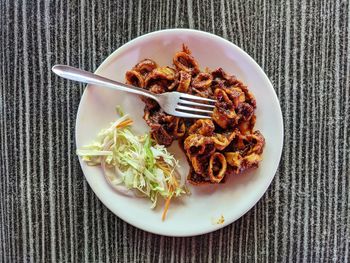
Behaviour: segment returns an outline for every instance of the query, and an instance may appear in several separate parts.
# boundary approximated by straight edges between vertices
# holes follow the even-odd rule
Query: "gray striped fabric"
[[[350,222],[350,50],[350,1],[282,1],[278,0],[220,1],[199,0],[175,1],[60,0],[44,1],[16,0],[0,0],[0,262],[11,262],[230,262],[349,262]],[[175,27],[196,28],[222,36],[246,50],[262,67],[270,78],[280,99],[285,125],[285,145],[280,167],[270,188],[257,205],[243,217],[224,229],[200,237],[184,238],[172,238],[153,235],[137,229],[119,219],[102,205],[85,181],[75,155],[74,130],[75,118],[83,86],[57,78],[49,69],[56,63],[68,64],[93,71],[114,50],[132,38],[155,30]]]

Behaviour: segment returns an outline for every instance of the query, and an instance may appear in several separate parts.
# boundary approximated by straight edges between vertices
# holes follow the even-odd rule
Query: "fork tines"
[[[211,102],[215,103],[217,101],[212,99],[211,99],[198,96],[196,96],[184,93],[181,93],[180,98],[181,99],[188,99],[199,100],[204,101]]]
[[[193,118],[206,118],[210,119],[212,114],[215,107],[215,100],[192,95],[184,93],[180,95],[180,98],[176,107],[176,111],[181,112],[182,117]]]

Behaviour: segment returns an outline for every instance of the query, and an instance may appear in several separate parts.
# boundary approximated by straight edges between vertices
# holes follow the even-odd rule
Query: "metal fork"
[[[210,119],[215,105],[210,103],[215,103],[215,100],[178,92],[168,92],[160,94],[155,94],[145,89],[125,84],[120,82],[114,81],[98,75],[80,69],[65,65],[56,65],[52,67],[52,71],[59,76],[71,80],[73,80],[85,83],[108,87],[116,90],[125,91],[148,97],[154,99],[166,113],[174,116],[186,118],[205,118]]]

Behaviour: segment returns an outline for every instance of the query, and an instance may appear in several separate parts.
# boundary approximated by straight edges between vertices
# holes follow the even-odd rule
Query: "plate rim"
[[[262,198],[271,184],[276,175],[276,173],[279,167],[283,150],[284,142],[284,125],[282,112],[280,103],[276,93],[270,80],[264,71],[260,66],[248,53],[238,46],[227,39],[211,33],[199,30],[183,28],[171,28],[173,29],[168,29],[153,31],[139,36],[125,43],[108,55],[98,67],[95,71],[95,74],[99,74],[107,64],[109,64],[118,54],[122,53],[130,45],[143,39],[162,34],[174,32],[175,33],[187,32],[200,35],[204,35],[210,38],[216,39],[220,41],[224,41],[238,52],[243,54],[256,69],[262,73],[262,76],[268,84],[268,88],[273,92],[273,100],[277,106],[279,119],[278,120],[279,128],[281,132],[279,135],[281,144],[278,154],[278,161],[275,168],[271,173],[273,174],[267,182],[264,189],[257,199],[243,210],[242,211],[239,216],[233,217],[228,220],[225,219],[225,223],[218,225],[213,225],[205,230],[199,231],[194,231],[187,233],[181,233],[169,231],[170,232],[165,233],[161,231],[157,231],[157,228],[151,227],[140,226],[121,215],[114,212],[112,208],[104,200],[104,198],[99,196],[96,192],[93,186],[84,172],[82,159],[79,157],[80,166],[86,180],[96,196],[113,214],[127,223],[139,229],[155,234],[173,237],[182,237],[195,236],[209,233],[225,227],[231,224],[243,216],[257,204]],[[91,85],[87,84],[85,88],[80,100],[76,116],[75,127],[75,141],[76,149],[78,146],[78,130],[82,107],[82,102],[87,93],[86,90]]]

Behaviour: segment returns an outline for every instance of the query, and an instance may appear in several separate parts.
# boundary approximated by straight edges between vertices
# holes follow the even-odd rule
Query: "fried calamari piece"
[[[132,68],[132,70],[126,72],[126,82],[127,84],[143,88],[145,87],[145,79],[147,75],[155,69],[157,68],[157,64],[152,60],[148,59],[144,59],[137,64]]]
[[[265,140],[261,133],[258,131],[253,132],[255,133],[245,135],[241,133],[237,130],[234,137],[231,142],[225,150],[225,151],[229,152],[230,151],[234,152],[238,151],[243,156],[244,156],[253,152],[258,153],[256,154],[261,154],[264,146],[265,144]]]
[[[251,142],[251,146],[249,152],[248,150],[247,155],[253,153],[260,154],[258,155],[262,154],[265,143],[265,139],[261,133],[259,132],[261,131],[256,131],[252,134],[248,135],[246,135],[246,139],[250,142]]]
[[[169,91],[177,90],[179,92],[187,93],[190,86],[191,79],[191,75],[188,73],[184,71],[180,71],[175,74],[175,78],[174,80],[168,88]]]
[[[171,82],[174,81],[176,72],[175,71],[175,70],[169,67],[158,67],[160,68],[156,68],[150,72],[147,76],[145,80],[145,86],[148,87],[155,83],[162,83],[161,87],[162,86],[167,90],[170,85]]]
[[[211,158],[201,156],[193,157],[191,161],[191,168],[189,173],[187,179],[191,184],[196,185],[200,185],[218,183],[223,182],[224,180],[227,167],[227,163],[224,155],[218,152],[214,152],[210,157]]]
[[[209,163],[208,171],[209,177],[211,182],[216,183],[218,183],[224,178],[227,167],[226,159],[224,155],[222,153],[216,152],[215,153],[211,155]]]
[[[244,135],[253,133],[253,129],[255,125],[256,120],[256,116],[254,114],[249,120],[245,121],[241,121],[238,125],[238,129],[239,129],[241,134],[245,134]]]
[[[215,148],[218,150],[223,150],[229,145],[230,141],[225,135],[218,133],[216,133],[212,136],[211,137],[214,143]]]
[[[151,129],[151,134],[158,144],[164,145],[169,147],[173,141],[173,140],[177,139],[185,134],[185,126],[183,120],[177,117],[168,115],[160,110],[156,111],[152,111],[145,108],[144,118],[146,122]]]
[[[194,88],[201,89],[205,89],[209,88],[213,79],[212,75],[208,73],[199,73],[192,81],[192,85]]]
[[[211,154],[215,151],[215,147],[213,139],[211,137],[207,137],[199,134],[192,134],[187,137],[184,141],[184,150],[185,150],[188,157],[189,158],[199,155],[203,156],[207,156]]]
[[[193,185],[200,186],[198,185],[203,185],[212,184],[209,177],[203,177],[203,176],[198,174],[191,168],[189,173],[187,177],[187,181]]]
[[[179,83],[177,89],[178,93],[179,92],[187,93],[188,90],[190,85],[191,80],[191,76],[188,72],[184,71],[180,71],[179,74]]]
[[[237,123],[238,119],[238,117],[235,111],[234,106],[232,102],[224,90],[220,89],[216,89],[214,93],[214,95],[217,100],[213,113],[212,118],[221,128],[225,129]]]
[[[188,48],[184,45],[183,46],[183,51],[179,52],[176,53],[173,59],[173,62],[178,71],[182,70],[192,75],[195,75],[199,73],[199,66],[197,62],[191,54]]]
[[[188,94],[189,93],[193,95],[205,98],[208,98],[215,99],[213,93],[212,89],[211,88],[203,89],[198,89],[192,86],[190,86]]]
[[[134,66],[133,70],[138,72],[142,75],[145,76],[151,72],[156,68],[157,68],[157,65],[153,60],[149,59],[144,59]]]
[[[207,156],[203,155],[198,155],[196,156],[190,157],[189,160],[195,173],[202,176],[202,177],[206,177],[208,167],[209,163],[208,160],[209,160]]]
[[[236,78],[236,77],[232,75],[228,75],[222,68],[219,68],[211,72],[211,74],[213,78],[213,85],[223,85],[227,87],[232,86],[236,86],[240,87],[243,86],[243,83]]]
[[[160,108],[160,107],[156,101],[147,97],[143,96],[140,96],[142,101],[145,103],[145,112],[147,108],[147,111],[152,111],[150,110],[154,111]]]
[[[165,92],[166,91],[164,87],[158,84],[156,84],[152,85],[149,89],[149,91],[150,91],[156,94],[160,94]]]
[[[210,136],[212,135],[215,128],[215,127],[212,121],[208,119],[199,119],[193,125],[192,124],[188,130],[188,133],[191,134],[200,134],[206,136]]]
[[[225,156],[226,158],[227,164],[235,168],[239,168],[241,164],[242,160],[242,157],[240,153],[238,152],[225,152]]]
[[[253,134],[243,135],[237,132],[232,144],[229,145],[226,149],[225,155],[228,165],[232,167],[233,173],[236,174],[240,173],[247,169],[254,167],[257,167],[262,158],[261,155],[263,151],[263,148],[265,144],[265,139],[259,131],[255,131]]]
[[[139,72],[134,70],[131,70],[126,72],[126,82],[127,84],[142,88],[145,86],[145,82],[143,77]]]
[[[246,101],[245,93],[243,92],[241,88],[233,87],[221,87],[225,92],[228,96],[231,101],[232,101],[235,108],[237,108],[239,104],[240,104]]]
[[[173,136],[177,139],[183,137],[185,135],[186,129],[185,122],[180,118],[176,118],[175,121],[175,128],[173,132]]]
[[[174,139],[166,130],[163,126],[159,125],[154,125],[152,126],[151,127],[151,135],[152,137],[157,143],[158,144],[166,146],[170,146],[172,143]]]
[[[259,163],[262,159],[261,155],[254,153],[251,154],[244,157],[243,158],[239,152],[226,152],[225,155],[228,166],[229,164],[230,170],[230,174],[238,174],[243,172],[248,169],[258,167]]]
[[[253,116],[254,112],[254,107],[249,104],[245,102],[243,102],[238,105],[236,109],[236,113],[240,116],[238,117],[244,121],[247,121]]]
[[[160,107],[156,101],[150,98],[144,96],[140,96],[142,100],[145,104],[145,110],[146,112],[146,108],[149,112],[150,110],[154,111],[158,109],[159,111]],[[162,86],[158,84],[154,84],[149,88],[149,92],[150,91],[156,94],[160,94],[165,92],[165,88]]]
[[[240,87],[245,94],[246,99],[244,100],[248,103],[253,106],[254,110],[256,107],[256,101],[254,95],[248,90],[247,86],[242,85],[241,87],[240,85]]]

